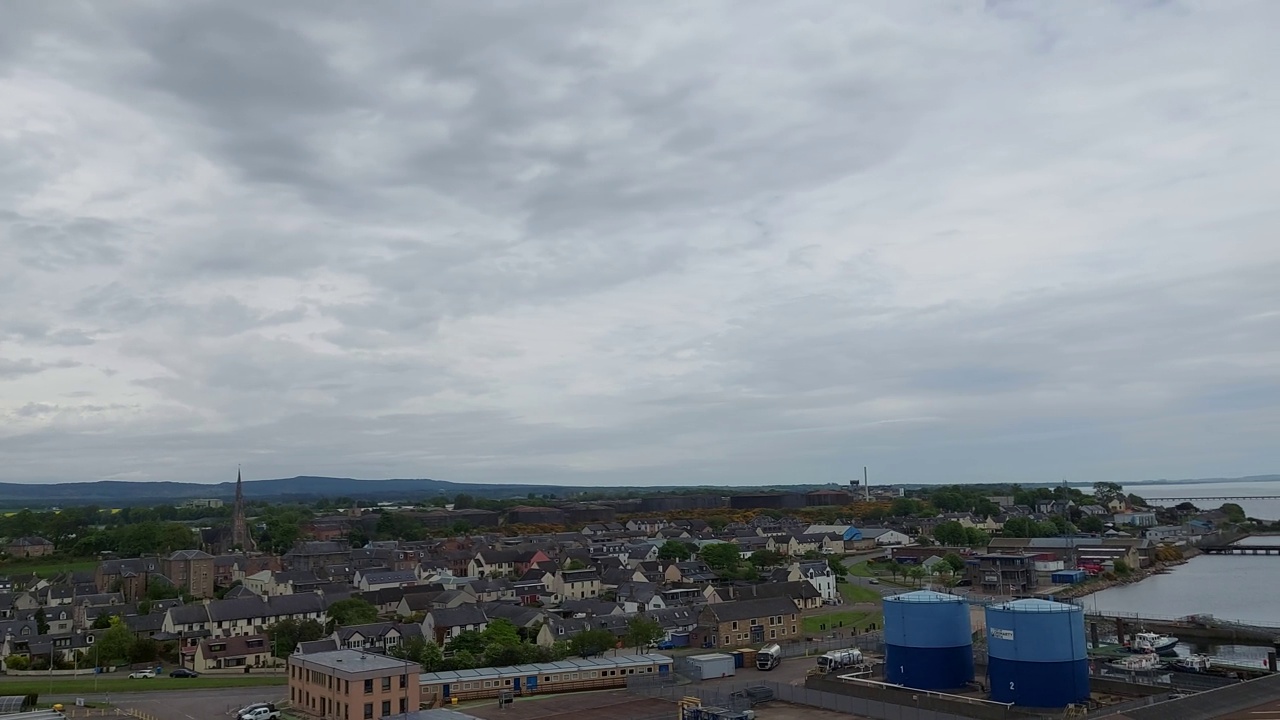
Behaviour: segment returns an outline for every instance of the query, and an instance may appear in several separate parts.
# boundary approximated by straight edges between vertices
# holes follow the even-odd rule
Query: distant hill
[[[347,497],[370,500],[383,500],[465,493],[479,497],[502,498],[551,493],[563,497],[591,489],[543,485],[458,483],[429,479],[397,479],[375,480],[306,476],[292,478],[244,481],[245,497],[254,500],[312,500],[324,497]],[[0,483],[0,504],[7,507],[30,505],[82,505],[86,504],[117,505],[153,504],[197,498],[218,498],[229,501],[234,498],[235,482],[205,484],[161,481],[103,481],[45,484]]]

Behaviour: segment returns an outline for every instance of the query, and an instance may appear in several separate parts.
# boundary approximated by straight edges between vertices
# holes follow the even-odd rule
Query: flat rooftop
[[[376,671],[395,671],[417,673],[418,663],[360,651],[343,649],[300,655],[291,655],[288,662],[309,667],[320,667],[350,673],[360,673]]]

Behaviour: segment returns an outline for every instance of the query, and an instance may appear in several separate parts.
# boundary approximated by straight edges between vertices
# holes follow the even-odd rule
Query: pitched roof
[[[474,624],[475,625],[487,623],[488,619],[483,609],[475,604],[465,604],[452,608],[439,608],[431,610],[429,614],[436,627],[454,627]]]
[[[204,657],[209,658],[242,657],[241,656],[265,653],[271,651],[271,642],[266,635],[244,635],[215,638],[208,638],[201,641],[201,650]]]
[[[788,614],[797,612],[795,604],[786,597],[768,597],[711,604],[706,606],[706,610],[719,622],[749,619]]]

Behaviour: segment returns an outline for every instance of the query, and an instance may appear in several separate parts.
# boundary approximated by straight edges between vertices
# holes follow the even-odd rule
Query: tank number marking
[[[1015,684],[1012,680],[1009,684],[1009,690],[1012,691],[1015,689]]]

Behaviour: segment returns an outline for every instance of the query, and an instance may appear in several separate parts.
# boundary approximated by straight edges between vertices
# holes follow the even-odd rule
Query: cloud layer
[[[1280,183],[1278,6],[1275,2],[951,3],[712,2],[630,4],[558,1],[534,3],[20,3],[6,10],[0,43],[0,480],[162,479],[223,481],[243,462],[248,477],[308,474],[601,484],[830,482],[858,476],[865,464],[881,482],[1117,480],[1277,472],[1280,425],[1280,209],[1274,200]]]

